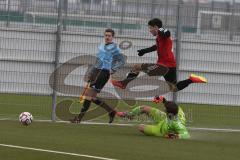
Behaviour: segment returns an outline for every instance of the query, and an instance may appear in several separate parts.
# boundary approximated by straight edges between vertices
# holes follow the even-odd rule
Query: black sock
[[[184,80],[177,83],[177,85],[176,85],[178,90],[181,90],[185,88],[190,84],[193,82],[189,79],[185,80]]]
[[[84,100],[83,106],[81,110],[81,113],[83,113],[87,112],[91,104],[91,101],[87,100]]]
[[[131,71],[131,72],[128,73],[127,78],[122,81],[126,86],[128,83],[136,78],[137,78],[137,77],[139,73],[136,73]]]
[[[111,113],[115,111],[115,110],[103,101],[101,99],[97,98],[96,100],[93,100],[93,104],[94,103],[105,109],[107,112]]]

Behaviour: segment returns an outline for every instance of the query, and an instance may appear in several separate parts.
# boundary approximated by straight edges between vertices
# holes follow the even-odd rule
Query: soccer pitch
[[[102,159],[111,160],[111,159],[124,160],[166,159],[170,160],[179,159],[226,159],[231,160],[238,159],[240,155],[239,150],[240,144],[239,107],[184,104],[180,104],[190,119],[188,125],[192,139],[186,140],[170,140],[157,137],[153,137],[145,136],[138,132],[136,123],[143,123],[143,121],[139,122],[129,122],[116,118],[115,124],[111,125],[103,124],[83,124],[57,123],[38,121],[39,120],[49,119],[51,112],[51,97],[45,96],[16,95],[8,94],[1,94],[1,102],[0,107],[1,119],[0,124],[1,128],[0,137],[0,151],[1,159],[8,160],[16,159],[20,160],[45,159],[74,160]],[[28,111],[32,113],[36,121],[28,127],[22,126],[17,120],[19,113],[23,111]],[[128,110],[131,108],[121,101],[116,108],[119,110]],[[94,122],[107,122],[108,116],[101,116],[91,121]],[[150,102],[145,102],[139,101],[137,105],[146,104],[156,107],[162,107]],[[80,105],[76,103],[71,108],[71,112],[78,112]],[[131,124],[131,126],[125,125],[121,126],[115,125],[120,123]],[[203,127],[206,129],[199,128]]]
[[[137,132],[136,127],[107,125],[85,125],[61,123],[35,122],[31,125],[27,127],[22,126],[15,121],[0,121],[1,130],[0,135],[0,151],[1,159],[8,160],[17,159],[22,160],[39,159],[77,160],[99,159],[103,158],[123,160],[168,159],[172,160],[177,159],[183,159],[188,160],[192,159],[237,160],[240,155],[239,151],[240,143],[240,132],[228,132],[206,131],[190,131],[192,138],[188,140],[171,140],[155,137],[149,137]],[[11,148],[6,146],[2,146],[2,144],[8,144],[17,146],[21,146],[24,148]],[[26,147],[32,147],[26,151]],[[95,157],[85,157],[86,155]],[[74,153],[76,155],[69,155]]]
[[[188,126],[193,127],[200,127],[221,128],[240,129],[239,123],[240,117],[240,108],[236,106],[220,106],[210,105],[188,104],[180,104],[185,113],[188,122]],[[51,118],[52,102],[51,96],[40,96],[28,95],[6,94],[0,94],[0,119],[6,119],[17,120],[20,113],[24,111],[27,111],[33,114],[35,120],[48,120]],[[118,102],[113,104],[117,104],[116,109],[120,111],[125,111],[130,110],[133,106],[129,106],[128,104],[123,101]],[[163,109],[163,105],[156,104],[152,102],[146,101],[138,101],[134,106],[142,105],[147,105],[161,109]],[[70,109],[71,112],[76,114],[79,113],[80,109],[82,105],[78,103],[74,103]],[[107,122],[108,118],[106,113],[105,116],[96,117],[91,121],[100,122]],[[64,97],[58,97],[58,102],[63,101],[61,100],[67,99],[78,100],[78,98]],[[127,122],[120,119],[116,119],[115,122],[121,122]],[[113,105],[110,99],[107,103]],[[92,104],[91,109],[97,106]]]

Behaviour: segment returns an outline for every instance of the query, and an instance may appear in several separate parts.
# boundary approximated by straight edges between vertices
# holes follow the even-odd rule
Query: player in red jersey
[[[203,77],[192,74],[190,75],[188,79],[181,81],[177,82],[176,73],[176,61],[173,52],[173,40],[171,39],[171,35],[169,30],[162,28],[162,22],[160,19],[154,18],[155,19],[151,19],[148,23],[150,33],[154,36],[156,36],[156,44],[151,47],[139,50],[138,51],[138,56],[142,56],[147,53],[155,51],[157,51],[158,58],[156,64],[150,63],[136,64],[128,74],[126,78],[124,80],[120,81],[116,80],[112,80],[112,84],[120,88],[125,89],[128,83],[135,79],[138,76],[140,71],[147,73],[150,76],[163,76],[165,80],[166,80],[169,86],[171,91],[176,92],[185,88],[190,84],[193,83],[205,83],[208,81]]]

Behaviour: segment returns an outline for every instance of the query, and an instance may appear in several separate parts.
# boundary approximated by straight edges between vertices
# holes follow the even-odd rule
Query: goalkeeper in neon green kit
[[[117,115],[121,117],[126,117],[130,119],[135,118],[133,117],[144,113],[151,117],[156,124],[154,125],[139,125],[139,131],[149,136],[157,136],[172,139],[186,139],[190,138],[190,136],[186,128],[185,123],[186,122],[185,115],[183,111],[176,103],[169,101],[168,101],[162,96],[156,96],[153,101],[156,103],[160,103],[162,102],[164,104],[165,110],[164,112],[152,107],[146,106],[140,106],[135,108],[130,112],[118,112]]]

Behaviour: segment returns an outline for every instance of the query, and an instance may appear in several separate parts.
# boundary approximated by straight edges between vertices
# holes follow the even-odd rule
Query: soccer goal
[[[201,10],[198,13],[197,32],[198,35],[202,34],[205,30],[206,32],[211,31],[226,31],[230,32],[238,30],[240,28],[239,24],[240,20],[240,15],[239,13],[229,12],[210,11],[205,11]]]

